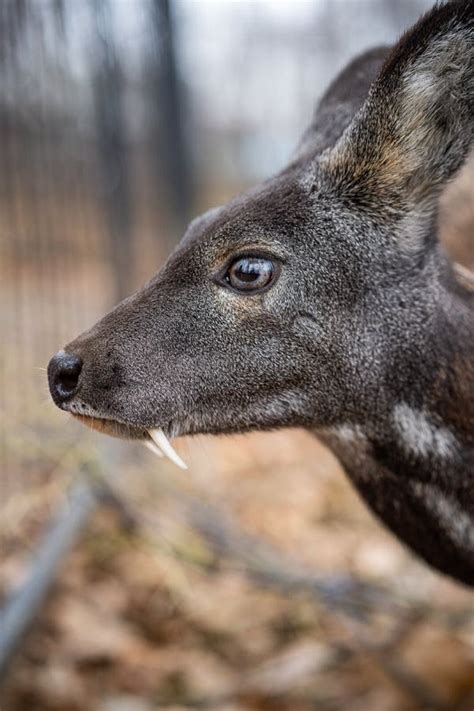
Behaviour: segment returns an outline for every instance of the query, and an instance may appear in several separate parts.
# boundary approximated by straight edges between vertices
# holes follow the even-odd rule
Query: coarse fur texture
[[[460,277],[437,241],[437,209],[440,192],[465,160],[472,145],[474,120],[474,0],[459,0],[436,6],[391,49],[376,49],[356,59],[330,86],[287,169],[254,189],[194,220],[164,268],[140,291],[120,304],[96,325],[65,348],[84,362],[76,393],[66,401],[55,396],[59,406],[107,432],[142,438],[149,428],[162,427],[168,435],[233,432],[294,426],[311,429],[333,449],[365,501],[399,538],[435,568],[468,584],[474,584],[474,296],[469,277]],[[237,254],[264,255],[281,265],[277,283],[263,293],[241,295],[214,279]]]

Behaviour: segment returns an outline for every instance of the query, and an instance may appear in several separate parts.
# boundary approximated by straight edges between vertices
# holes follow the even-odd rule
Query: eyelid
[[[291,259],[291,254],[284,246],[279,243],[260,243],[250,242],[236,247],[231,246],[221,254],[220,258],[214,265],[218,271],[230,265],[233,261],[242,258],[249,257],[262,258],[277,261],[283,264],[287,263]]]
[[[285,264],[289,260],[289,255],[279,251],[277,252],[271,248],[266,249],[266,245],[254,246],[250,245],[247,247],[243,247],[238,251],[227,256],[226,261],[228,265],[239,259],[246,258],[251,258],[264,259]]]

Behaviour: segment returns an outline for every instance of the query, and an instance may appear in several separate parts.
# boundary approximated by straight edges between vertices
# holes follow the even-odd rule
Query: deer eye
[[[275,278],[277,270],[274,262],[266,258],[249,256],[236,259],[230,266],[225,276],[225,282],[234,289],[243,292],[255,292],[260,291],[271,285]]]

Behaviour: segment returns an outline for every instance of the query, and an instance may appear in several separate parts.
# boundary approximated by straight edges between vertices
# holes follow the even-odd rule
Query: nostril
[[[79,371],[75,368],[74,370],[70,370],[62,372],[58,382],[59,382],[62,387],[65,391],[70,391],[74,390],[77,386],[78,382]]]
[[[53,398],[57,404],[61,404],[72,397],[77,391],[79,384],[79,380],[82,369],[82,360],[79,356],[63,351],[59,351],[51,360],[48,366],[48,375],[50,391]]]

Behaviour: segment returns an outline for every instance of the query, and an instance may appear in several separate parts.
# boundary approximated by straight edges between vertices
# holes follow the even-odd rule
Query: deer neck
[[[474,313],[470,297],[454,288],[445,294],[436,331],[427,342],[427,347],[434,357],[420,353],[420,362],[411,364],[416,380],[423,383],[423,388],[386,398],[387,403],[376,419],[342,424],[318,433],[339,459],[356,488],[375,513],[407,544],[434,567],[474,586]]]

